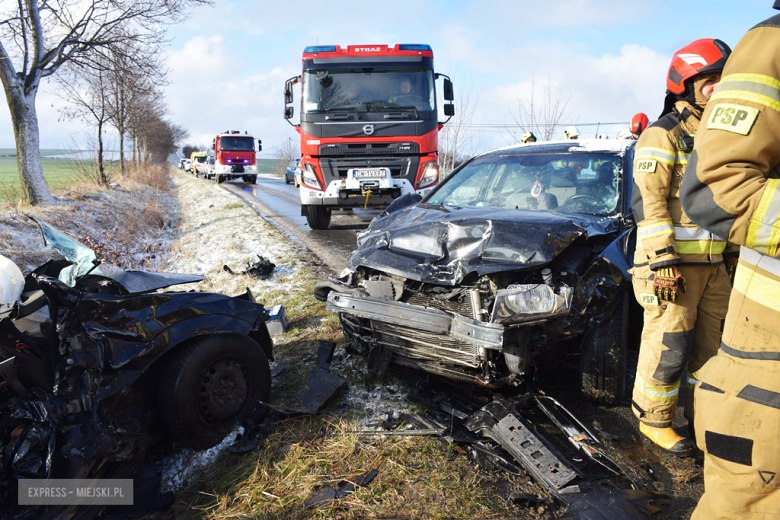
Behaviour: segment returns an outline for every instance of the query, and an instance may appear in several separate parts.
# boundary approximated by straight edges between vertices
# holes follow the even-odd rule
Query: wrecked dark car
[[[0,307],[0,506],[15,505],[18,479],[41,479],[128,478],[140,467],[150,446],[168,434],[189,448],[202,449],[217,445],[236,424],[248,415],[259,400],[268,401],[271,383],[269,360],[273,360],[272,341],[266,328],[267,312],[249,293],[236,297],[204,292],[157,292],[163,288],[202,280],[201,276],[121,270],[97,263],[93,250],[37,219],[46,244],[60,252],[66,259],[48,261],[25,277],[20,293]],[[45,517],[60,517],[59,509],[50,505]]]
[[[492,388],[530,383],[536,370],[557,368],[569,356],[580,356],[582,388],[586,395],[605,404],[619,403],[625,390],[625,351],[629,329],[630,269],[635,241],[635,227],[630,208],[632,180],[633,141],[585,140],[521,145],[488,152],[468,160],[422,201],[416,194],[399,198],[358,235],[358,249],[351,254],[342,277],[315,285],[315,296],[339,315],[349,346],[368,355],[369,370],[381,370],[393,363]]]

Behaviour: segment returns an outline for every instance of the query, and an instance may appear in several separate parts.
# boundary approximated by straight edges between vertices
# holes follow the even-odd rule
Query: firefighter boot
[[[639,428],[640,432],[657,445],[664,451],[669,454],[681,457],[688,457],[693,456],[695,449],[695,445],[692,439],[681,436],[671,427],[661,428],[651,427],[640,421]]]

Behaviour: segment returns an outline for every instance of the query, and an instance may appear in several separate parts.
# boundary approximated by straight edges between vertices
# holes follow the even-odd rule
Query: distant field
[[[275,165],[276,161],[273,159],[257,159],[258,172],[263,173],[274,173],[275,169]]]
[[[42,157],[41,162],[45,178],[49,187],[53,192],[67,187],[73,182],[73,170],[68,160],[62,159],[51,159]],[[20,184],[16,159],[15,157],[0,157],[0,202],[7,202],[19,195]],[[0,155],[2,155],[2,149],[0,149]]]

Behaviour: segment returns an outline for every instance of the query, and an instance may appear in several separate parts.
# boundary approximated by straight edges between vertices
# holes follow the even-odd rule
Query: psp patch
[[[658,297],[654,294],[650,293],[641,293],[640,295],[641,299],[641,303],[645,305],[660,305]]]
[[[657,166],[657,160],[639,160],[637,163],[637,173],[655,173]]]
[[[742,135],[748,135],[759,113],[758,109],[751,107],[725,103],[717,105],[713,111],[707,122],[707,129],[714,129],[723,130]]]

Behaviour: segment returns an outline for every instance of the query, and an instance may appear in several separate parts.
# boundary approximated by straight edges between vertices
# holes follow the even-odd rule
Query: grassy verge
[[[298,258],[286,239],[247,207],[237,206],[235,198],[214,184],[182,174],[176,180],[185,223],[167,269],[203,274],[206,278],[197,288],[237,294],[249,287],[258,300],[268,306],[284,304],[290,325],[287,334],[275,338],[274,355],[284,360],[286,370],[273,379],[271,403],[295,407],[312,370],[320,339],[339,342],[331,371],[348,380],[349,388],[319,415],[286,419],[276,424],[274,431],[247,455],[223,453],[212,466],[196,475],[177,495],[176,504],[166,517],[223,519],[232,518],[290,519],[309,518],[523,518],[526,513],[511,507],[491,484],[491,475],[474,467],[467,459],[434,438],[405,438],[361,437],[347,432],[363,429],[363,419],[398,410],[419,411],[403,400],[403,393],[410,391],[405,382],[390,374],[376,376],[366,373],[364,359],[346,354],[339,319],[311,296],[317,275]],[[344,481],[358,476],[373,468],[380,473],[370,485],[317,508],[308,508],[306,501],[320,486],[338,487]],[[268,257],[278,266],[269,280],[225,273],[221,265],[228,264],[236,273],[252,253]]]

